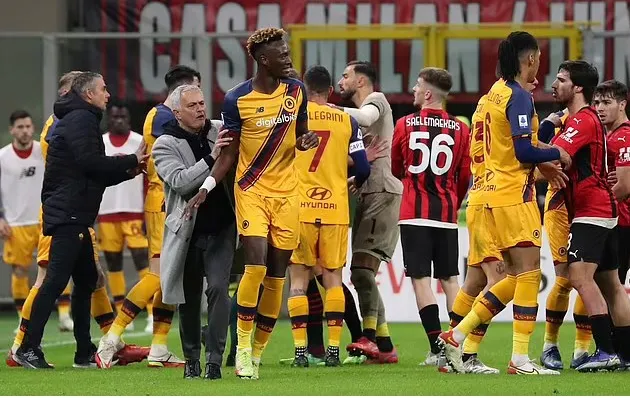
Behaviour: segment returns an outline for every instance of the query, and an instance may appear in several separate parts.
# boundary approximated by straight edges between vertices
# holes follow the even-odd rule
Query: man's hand
[[[616,170],[615,170],[608,172],[608,176],[607,181],[610,186],[614,186],[618,181],[617,177]]]
[[[138,163],[138,167],[142,167],[142,168],[146,169],[146,163],[150,155],[150,154],[145,153],[147,148],[146,142],[143,139],[135,153]]]
[[[347,180],[349,192],[356,196],[358,196],[359,192],[358,188],[356,185],[355,177],[354,176],[349,178]]]
[[[371,163],[375,160],[379,158],[386,157],[388,153],[388,146],[386,141],[378,137],[374,137],[370,143],[366,148],[366,155],[369,163]]]
[[[227,146],[233,141],[233,137],[226,136],[230,130],[221,130],[218,134],[217,139],[215,143],[211,153],[211,157],[215,160],[218,158],[221,152],[222,148]]]
[[[8,239],[11,235],[11,228],[7,222],[4,218],[0,218],[0,238],[4,239]]]
[[[185,208],[184,212],[184,216],[186,220],[190,220],[192,217],[193,210],[195,210],[203,203],[204,203],[207,197],[208,193],[207,189],[202,188],[194,197],[189,200]]]
[[[304,134],[297,138],[296,148],[301,151],[305,151],[317,147],[319,144],[319,138],[316,133],[312,131],[308,131],[308,132]]]
[[[546,180],[548,181],[552,188],[557,189],[563,189],[566,187],[566,183],[569,179],[563,171],[561,165],[553,162],[548,162],[544,163],[538,164],[538,169]]]
[[[570,168],[572,163],[572,159],[568,152],[562,148],[554,145],[554,147],[558,149],[560,153],[560,161],[564,168],[566,170]]]
[[[562,115],[558,115],[558,113],[554,112],[549,115],[545,120],[549,121],[553,123],[555,127],[559,127],[563,124],[561,119],[568,111],[569,110],[565,108],[562,112]]]

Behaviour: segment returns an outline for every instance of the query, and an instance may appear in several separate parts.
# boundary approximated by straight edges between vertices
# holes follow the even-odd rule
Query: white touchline
[[[42,348],[52,347],[56,347],[74,344],[76,340],[64,340],[66,341],[61,341],[49,343],[42,343]],[[122,336],[127,337],[138,337],[150,335],[153,333],[141,332],[132,332],[130,333],[126,333]],[[0,354],[6,353],[10,351],[10,347],[9,349],[1,349]],[[100,337],[94,338],[91,341],[96,342],[100,341]]]

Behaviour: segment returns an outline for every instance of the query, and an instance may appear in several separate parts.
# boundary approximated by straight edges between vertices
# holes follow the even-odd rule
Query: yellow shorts
[[[254,236],[267,238],[270,244],[276,248],[283,250],[293,250],[298,246],[300,225],[299,220],[299,196],[279,197],[268,197],[242,190],[235,187],[236,217],[239,234],[243,236]]]
[[[143,230],[143,220],[129,220],[131,221],[109,222],[100,222],[98,226],[99,230],[99,245],[102,250],[108,252],[123,252],[125,242],[128,248],[133,249],[148,248],[148,242]]]
[[[291,263],[309,266],[319,265],[324,268],[329,269],[337,269],[341,268],[346,264],[348,248],[348,225],[325,225],[301,222],[300,227],[299,245],[293,252],[291,259]]]
[[[469,266],[480,267],[482,263],[493,261],[502,261],[502,256],[499,250],[494,236],[489,232],[486,211],[483,205],[468,205],[466,209],[466,218],[469,237],[469,250],[467,262]]]
[[[149,258],[160,258],[164,232],[165,212],[147,212],[145,214],[145,218],[149,250]]]
[[[555,265],[568,262],[567,255],[567,250],[569,230],[568,215],[566,208],[560,208],[562,209],[550,210],[545,211],[544,216],[544,225],[548,238],[554,264]]]
[[[510,206],[490,208],[485,208],[486,211],[489,233],[496,237],[497,247],[501,252],[514,247],[541,246],[541,231],[542,227],[540,213],[537,203],[534,201]]]
[[[45,268],[47,267],[49,260],[49,256],[52,239],[52,236],[44,236],[40,228],[39,234],[39,238],[37,248],[37,263],[40,267]],[[98,266],[99,262],[99,250],[98,248],[96,234],[93,228],[89,228],[89,230],[93,247],[95,262]]]
[[[14,266],[25,267],[30,267],[33,261],[33,254],[37,247],[40,227],[37,223],[36,225],[30,225],[11,227],[11,236],[4,242],[3,259],[6,264]]]

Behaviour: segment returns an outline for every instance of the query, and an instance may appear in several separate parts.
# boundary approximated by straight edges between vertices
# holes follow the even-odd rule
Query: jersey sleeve
[[[526,136],[531,135],[532,131],[532,119],[534,112],[534,107],[531,95],[524,90],[520,89],[514,89],[506,107],[506,115],[511,128],[511,134],[513,137]]]
[[[302,82],[299,82],[300,86],[301,94],[301,99],[302,101],[298,110],[297,121],[299,122],[303,122],[308,120],[308,115],[307,108],[308,100],[305,87]]]
[[[151,125],[151,135],[156,139],[161,136],[164,132],[164,125],[168,123],[169,121],[174,120],[174,115],[169,112],[162,112],[158,111],[155,116]]]
[[[590,142],[593,134],[597,129],[597,127],[593,125],[592,121],[588,119],[582,119],[578,122],[574,117],[569,121],[567,122],[563,131],[556,138],[553,143],[557,146],[563,149],[572,157],[582,148]]]
[[[619,149],[615,162],[616,167],[630,167],[630,129],[624,129],[621,136],[620,134],[617,139],[621,139],[623,136],[624,142],[628,143],[629,147],[623,147]]]
[[[404,158],[402,149],[404,144],[405,134],[405,127],[404,129],[405,118],[403,117],[398,120],[395,125],[392,141],[391,158],[391,166],[392,174],[396,177],[401,179],[404,174]]]
[[[356,120],[350,116],[351,131],[351,136],[350,140],[348,153],[351,154],[358,151],[365,150],[362,138],[362,133],[358,124]]]
[[[242,121],[238,107],[238,97],[232,92],[228,92],[225,96],[221,115],[223,123],[223,127],[231,132],[240,134],[242,126]]]

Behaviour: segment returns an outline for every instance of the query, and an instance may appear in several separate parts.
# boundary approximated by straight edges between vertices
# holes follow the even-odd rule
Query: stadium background
[[[313,64],[325,64],[337,79],[347,61],[357,58],[374,61],[379,72],[380,88],[389,98],[396,118],[413,111],[411,89],[422,65],[439,65],[447,68],[454,75],[454,85],[447,107],[450,113],[470,117],[477,99],[494,81],[497,39],[511,31],[510,24],[520,24],[539,38],[543,50],[538,88],[535,92],[538,113],[543,117],[557,108],[552,102],[549,89],[558,64],[575,54],[596,63],[602,79],[615,78],[627,82],[630,54],[629,1],[463,0],[350,1],[346,2],[291,0],[226,2],[217,0],[47,0],[24,0],[4,4],[0,19],[0,47],[3,57],[0,67],[0,82],[6,94],[0,97],[0,106],[6,118],[15,108],[25,108],[33,114],[37,132],[52,109],[58,76],[70,69],[94,70],[103,73],[113,97],[124,101],[130,106],[133,130],[140,131],[146,113],[155,103],[164,99],[163,75],[172,64],[183,63],[195,67],[202,72],[204,93],[210,97],[209,110],[212,117],[218,117],[224,92],[253,73],[253,63],[246,55],[244,44],[249,32],[264,26],[284,26],[290,34],[294,53],[303,55],[294,61],[304,68]],[[404,279],[399,248],[391,264],[383,265],[379,280],[388,307],[402,300],[411,304],[387,313],[392,321],[417,321],[411,284]],[[542,303],[549,288],[547,281],[554,276],[549,250],[546,244],[543,250]],[[0,300],[10,310],[9,269],[0,267]],[[466,228],[460,228],[460,269],[465,272]],[[128,287],[137,279],[133,267],[128,266]],[[2,130],[0,144],[10,143],[10,135]],[[444,306],[444,296],[439,293],[440,302]]]

